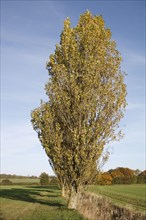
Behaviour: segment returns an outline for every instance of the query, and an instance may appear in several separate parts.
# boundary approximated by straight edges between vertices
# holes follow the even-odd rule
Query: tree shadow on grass
[[[31,186],[31,188],[36,188],[37,190],[40,189],[53,190],[60,190],[59,186],[56,184],[51,184],[47,186]]]
[[[0,192],[0,196],[1,198],[5,198],[14,200],[18,200],[28,202],[43,204],[44,205],[55,206],[59,208],[65,206],[61,201],[60,196],[55,190],[49,190],[49,187],[45,188],[43,189],[45,190],[36,190],[40,187],[32,188],[33,187],[26,189],[15,188],[7,189],[1,189]],[[44,195],[41,195],[41,192],[45,192],[48,194]],[[48,200],[44,200],[44,197],[48,197]],[[41,188],[43,188],[42,186]],[[38,197],[40,198],[37,198]]]
[[[27,188],[31,188],[32,190],[36,190],[42,192],[47,192],[54,193],[55,191],[56,195],[60,189],[58,186],[59,185],[49,185],[47,186],[30,186],[32,187],[28,186],[27,187]]]

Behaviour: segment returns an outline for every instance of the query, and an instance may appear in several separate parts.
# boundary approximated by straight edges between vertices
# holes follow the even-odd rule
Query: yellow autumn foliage
[[[50,55],[50,59],[47,63],[47,67],[49,75],[49,81],[46,85],[45,89],[48,97],[48,102],[42,102],[40,106],[31,112],[31,120],[34,128],[38,134],[38,136],[49,158],[51,165],[59,180],[61,185],[66,185],[69,190],[72,186],[77,191],[82,186],[88,183],[94,175],[95,169],[95,164],[98,163],[103,154],[104,147],[110,142],[120,138],[121,134],[117,129],[120,121],[123,116],[124,110],[126,106],[126,86],[124,82],[124,74],[121,70],[121,63],[122,59],[120,53],[116,48],[116,44],[111,38],[111,33],[110,29],[105,27],[105,23],[102,16],[94,16],[88,11],[80,16],[77,26],[71,27],[70,19],[68,17],[64,22],[64,27],[60,37],[60,43],[56,45],[55,53]]]

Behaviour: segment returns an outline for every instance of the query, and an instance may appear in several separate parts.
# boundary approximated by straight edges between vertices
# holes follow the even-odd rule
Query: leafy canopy
[[[76,27],[71,27],[69,17],[64,22],[64,28],[60,37],[60,43],[56,45],[55,54],[51,54],[47,66],[49,76],[49,80],[45,88],[48,98],[48,102],[41,102],[41,106],[37,108],[31,113],[33,127],[37,132],[40,140],[50,160],[50,164],[58,177],[61,184],[66,184],[69,188],[73,187],[77,190],[79,186],[84,185],[89,182],[95,170],[96,164],[103,155],[104,148],[106,144],[121,137],[121,132],[117,130],[120,120],[123,116],[123,113],[126,106],[126,86],[124,82],[124,74],[121,70],[120,66],[122,58],[116,47],[116,43],[111,38],[111,30],[106,28],[102,16],[94,16],[88,11],[80,16],[78,23]]]

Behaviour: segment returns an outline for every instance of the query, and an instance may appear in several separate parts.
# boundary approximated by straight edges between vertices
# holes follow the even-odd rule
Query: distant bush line
[[[54,176],[49,176],[48,175],[49,179],[47,184],[45,183],[46,184],[41,184],[41,178],[39,177],[35,178],[29,177],[26,178],[25,176],[23,179],[21,175],[21,179],[19,176],[13,175],[1,174],[0,177],[0,185],[39,185],[37,186],[42,185],[47,185],[54,184],[58,184],[58,181],[56,177]]]
[[[115,169],[110,169],[109,171],[105,172],[97,172],[97,174],[94,179],[94,181],[89,184],[99,185],[103,185],[122,184],[141,184],[146,183],[146,170],[142,171],[138,170],[140,169],[133,170],[129,168],[119,167]],[[40,185],[40,179],[42,178],[36,176],[24,176],[18,175],[4,174],[0,174],[0,184],[6,185],[7,181],[3,183],[3,180],[8,180],[12,183],[11,184],[24,185],[28,184],[29,185]],[[48,184],[58,184],[58,180],[57,177],[48,175],[49,179]],[[10,184],[10,183],[8,184],[9,186]]]
[[[39,179],[39,177],[35,176],[31,175],[33,176],[27,176],[17,175],[13,174],[15,175],[9,174],[0,174],[0,179],[8,179],[6,178],[15,179],[29,179],[27,178],[32,179]]]
[[[142,171],[138,170],[134,170],[127,168],[119,167],[115,169],[110,169],[109,171],[101,173],[98,173],[95,179],[94,180],[93,184],[102,185],[120,184],[141,184],[146,183],[146,170]]]

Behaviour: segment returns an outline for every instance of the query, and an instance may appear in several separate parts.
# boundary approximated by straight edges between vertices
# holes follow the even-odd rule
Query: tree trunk
[[[65,187],[66,186],[62,185],[62,197],[65,197]]]
[[[67,199],[69,199],[69,191],[65,185],[63,183],[62,188],[62,197],[63,197]]]
[[[68,203],[68,208],[71,209],[76,209],[77,208],[78,196],[79,192],[77,192],[72,188]]]

